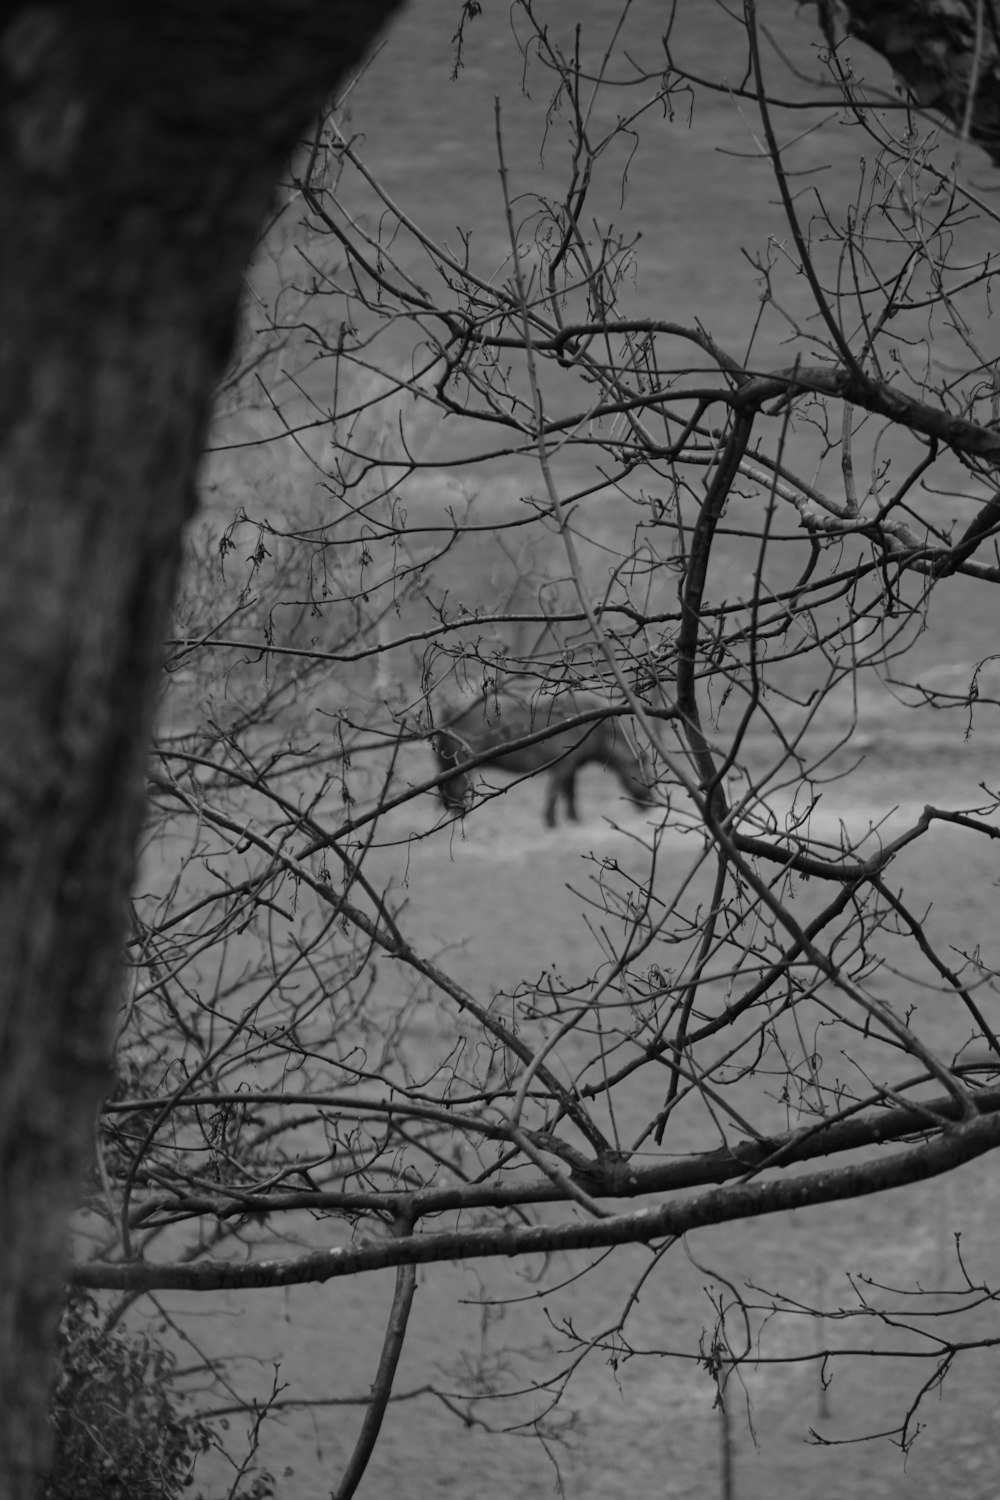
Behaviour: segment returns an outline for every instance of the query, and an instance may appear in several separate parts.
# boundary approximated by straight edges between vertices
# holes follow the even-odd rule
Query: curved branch
[[[376,1375],[360,1432],[340,1485],[335,1492],[335,1500],[349,1500],[355,1493],[368,1465],[376,1443],[391,1394],[392,1386],[404,1340],[416,1285],[416,1270],[413,1262],[398,1265],[394,1295]],[[408,1234],[411,1225],[402,1224],[398,1227],[402,1236]]]

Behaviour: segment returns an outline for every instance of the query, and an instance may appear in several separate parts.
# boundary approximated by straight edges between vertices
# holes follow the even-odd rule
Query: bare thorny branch
[[[928,129],[863,93],[841,50],[788,73],[748,2],[741,19],[714,12],[738,63],[723,80],[684,68],[680,11],[656,69],[640,67],[626,5],[607,37],[561,39],[527,0],[515,8],[525,67],[550,83],[545,166],[569,144],[554,190],[514,153],[511,105],[494,108],[497,221],[491,252],[423,226],[341,119],[320,124],[289,193],[305,209],[294,259],[260,275],[261,347],[247,363],[246,409],[222,429],[212,467],[215,530],[193,539],[152,783],[156,803],[135,900],[133,973],[116,1090],[99,1122],[101,1173],[85,1216],[93,1253],[78,1260],[74,1280],[91,1288],[216,1290],[306,1285],[396,1266],[396,1289],[372,1395],[337,1494],[353,1494],[372,1459],[403,1347],[420,1264],[511,1258],[532,1266],[600,1247],[650,1245],[657,1276],[671,1274],[664,1239],[939,1178],[1000,1142],[995,962],[987,930],[959,945],[937,921],[951,871],[983,856],[998,834],[990,755],[996,673],[973,655],[958,673],[952,615],[987,616],[1000,572],[995,391],[987,324],[995,261],[976,228],[979,199],[943,167]],[[647,137],[660,155],[685,91],[699,111],[709,90],[746,110],[749,168],[766,164],[782,216],[754,252],[759,306],[737,319],[717,305],[637,307],[631,290],[644,247],[630,221],[635,189],[612,183],[623,228],[605,222],[607,174],[637,174]],[[618,776],[641,810],[614,804],[581,876],[576,846],[535,835],[530,796],[503,773],[572,774],[578,743],[603,734],[604,796]],[[803,110],[828,123],[833,96],[853,115],[874,159],[846,203],[801,160]],[[504,907],[503,861],[516,855],[529,906],[542,909],[569,885],[581,911],[566,951],[518,964],[519,909]],[[549,1418],[579,1357],[625,1345],[638,1290],[599,1336],[559,1322],[573,1355],[530,1389]],[[738,1306],[754,1328],[726,1370],[762,1361],[770,1324],[799,1302],[744,1309],[731,1262],[713,1306]],[[457,724],[471,805],[438,809],[454,767],[428,753]],[[494,734],[482,746],[465,730],[471,705]],[[275,481],[268,452],[276,441],[288,479]],[[694,1324],[684,1357],[703,1358]],[[496,886],[481,896],[475,859]]]

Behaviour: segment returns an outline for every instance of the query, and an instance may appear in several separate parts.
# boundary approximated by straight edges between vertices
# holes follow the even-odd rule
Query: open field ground
[[[906,1308],[908,1288],[962,1289],[953,1236],[958,1232],[970,1277],[992,1277],[1000,1177],[989,1155],[951,1177],[853,1203],[703,1231],[656,1259],[641,1247],[599,1255],[558,1256],[515,1268],[501,1260],[424,1268],[392,1405],[362,1493],[466,1497],[546,1496],[558,1493],[557,1468],[571,1500],[634,1496],[702,1497],[720,1494],[720,1422],[712,1379],[692,1355],[715,1324],[714,1302],[730,1283],[751,1306],[751,1335],[758,1355],[729,1384],[729,1421],[740,1500],[799,1495],[935,1498],[948,1483],[977,1500],[993,1495],[998,1450],[996,1381],[988,1355],[962,1362],[919,1410],[925,1430],[906,1463],[890,1442],[824,1449],[810,1442],[810,1431],[833,1440],[894,1428],[933,1368],[933,1361],[872,1360],[866,1350],[916,1347],[915,1335],[859,1313],[866,1278],[900,1289],[888,1302]],[[569,981],[590,971],[595,939],[577,897],[617,864],[628,868],[651,842],[658,818],[620,804],[611,779],[591,769],[581,787],[585,822],[548,831],[541,826],[539,784],[512,789],[458,827],[437,827],[439,807],[427,796],[387,819],[365,868],[401,909],[403,929],[482,999],[514,991],[520,982],[554,970]],[[266,1422],[259,1460],[278,1477],[285,1500],[310,1500],[336,1485],[360,1416],[337,1402],[364,1389],[374,1370],[391,1294],[391,1272],[311,1288],[205,1298],[162,1297],[199,1343],[234,1356],[233,1389],[265,1399],[276,1373],[287,1398],[307,1403]],[[992,845],[946,828],[926,853],[896,871],[911,906],[919,911],[937,893],[927,930],[966,952],[996,943],[996,855]],[[861,769],[826,793],[821,814],[834,841],[842,821],[854,835],[885,812],[894,781],[906,789],[890,822],[896,827],[948,791],[950,767],[928,742],[918,757],[868,755]],[[964,1041],[966,1022],[937,994],[926,998],[889,970],[883,994],[898,1010],[918,1006],[925,1034],[946,1047]],[[660,846],[657,888],[665,894],[697,860],[697,836],[670,829]],[[789,1305],[764,1316],[771,1291],[845,1313],[821,1326]],[[440,1049],[445,1012],[428,1003],[418,1018],[429,1064]],[[547,1443],[521,1428],[557,1394],[563,1372],[580,1362],[551,1415]],[[617,1123],[621,1132],[656,1108],[645,1081]],[[375,996],[379,1008],[402,1002],[404,991],[384,965]],[[817,1349],[856,1349],[855,1357],[828,1365],[829,1388],[822,1391]],[[480,1391],[469,1427],[447,1408],[450,1396]],[[996,1317],[988,1304],[949,1323],[984,1333]],[[614,1330],[638,1286],[625,1328],[630,1356]],[[987,774],[989,764],[969,749],[968,775]],[[774,1098],[774,1126],[788,1118],[783,1102]],[[319,1220],[307,1242],[329,1243]],[[939,904],[942,889],[956,892],[950,909]],[[931,1324],[925,1356],[943,1329]]]
[[[359,1493],[363,1500],[722,1499],[724,1445],[733,1458],[732,1500],[993,1499],[1000,1456],[1000,1353],[969,1354],[935,1387],[942,1339],[1000,1339],[994,1302],[1000,1169],[994,1152],[948,1176],[845,1203],[711,1227],[670,1246],[424,1266],[385,1424]],[[542,779],[519,786],[487,770],[479,790],[495,791],[461,824],[425,794],[365,822],[371,807],[436,774],[428,743],[404,739],[391,771],[387,742],[446,681],[448,652],[476,679],[497,643],[532,656],[524,640],[476,633],[529,567],[533,609],[566,571],[530,438],[498,444],[488,424],[424,416],[420,464],[390,496],[407,518],[386,545],[405,590],[364,540],[365,578],[337,579],[337,529],[363,488],[338,490],[265,446],[291,412],[324,430],[341,367],[319,356],[282,412],[227,413],[207,472],[206,526],[223,530],[236,507],[275,523],[247,564],[248,598],[290,534],[321,535],[302,636],[342,655],[238,742],[220,732],[195,768],[172,762],[176,797],[144,853],[139,907],[167,914],[171,884],[238,889],[256,857],[240,819],[297,851],[312,818],[326,829],[359,814],[343,845],[412,944],[536,1049],[556,1035],[566,998],[598,990],[592,1016],[549,1059],[566,1088],[632,1056],[670,1006],[630,1023],[629,995],[601,989],[637,890],[672,917],[640,957],[676,997],[711,898],[713,871],[691,802],[664,778],[658,807],[639,810],[594,766],[580,780],[581,823],[542,827]],[[821,555],[849,583],[765,638],[768,690],[746,697],[747,644],[733,625],[726,676],[701,640],[702,710],[722,749],[746,710],[728,791],[757,786],[746,828],[867,856],[917,821],[923,809],[995,805],[1000,776],[1000,675],[996,662],[997,586],[981,577],[940,577],[926,610],[919,585],[868,574],[847,603],[851,569],[870,564],[869,539],[855,533]],[[719,344],[763,368],[788,362],[789,327],[816,324],[807,286],[790,262],[773,178],[728,87],[700,95],[694,117],[663,109],[598,182],[588,203],[596,237],[620,218],[637,251],[622,277],[620,315],[706,325]],[[499,285],[509,276],[493,94],[523,225],[565,143],[540,90],[527,99],[506,8],[490,4],[468,34],[464,69],[448,83],[455,0],[413,3],[349,100],[349,131],[392,200]],[[276,1396],[256,1453],[282,1500],[317,1500],[338,1487],[376,1368],[394,1277],[381,1271],[285,1291],[158,1295],[154,1301],[186,1363],[225,1357],[233,1404]],[[345,1025],[346,1064],[309,1074],[335,1010],[335,930],[279,998],[303,1006],[301,1076],[290,1063],[282,1088],[333,1078],[384,1103],[398,1056],[372,1057],[398,1021],[415,1096],[518,1069],[439,991],[381,952],[364,972],[365,1000]],[[683,502],[649,520],[675,478],[666,465],[595,471],[613,451],[560,440],[550,454],[555,486],[573,496],[587,583],[596,598],[624,557],[650,566],[641,641],[622,630],[616,646],[655,706],[648,668],[675,662]],[[810,1120],[806,1057],[835,1101],[875,1093],[898,1062],[808,974],[785,1013],[777,985],[754,1020],[762,1045],[752,1064],[705,1052],[705,1079],[724,1075],[730,1141],[744,1118],[773,1133]],[[929,942],[967,977],[991,1026],[998,1015],[1000,842],[944,822],[895,858],[887,874]],[[970,1019],[892,919],[823,933],[831,954],[946,1061],[966,1060]],[[747,480],[728,497],[702,601],[721,638],[760,561],[753,610],[766,610],[822,553],[780,506],[763,561],[764,490]],[[644,1163],[713,1151],[724,1136],[706,1089],[652,1141],[669,1074],[649,1058],[593,1108],[607,1137]],[[231,640],[193,665],[165,717],[179,738],[212,690],[212,726],[239,720],[238,689],[265,681],[273,619],[238,612]],[[788,132],[787,163],[835,218],[861,195],[859,133],[834,104],[817,126]],[[234,921],[216,951],[192,919],[194,962],[178,966],[194,1008],[238,1014],[268,983],[248,934]],[[840,450],[811,405],[760,438],[817,487],[841,494]],[[437,1152],[377,1161],[376,1186],[477,1181],[489,1147],[470,1130]],[[724,74],[731,28],[722,7],[681,0],[675,47],[694,75]],[[271,924],[269,958],[309,947],[330,917],[304,880],[247,919]],[[715,1017],[781,943],[745,942],[737,935],[697,994],[698,1020]],[[859,418],[854,457],[872,498],[892,464],[916,465],[910,434]],[[377,1220],[319,1215],[269,1224],[275,1254],[352,1242]],[[974,480],[947,456],[921,503],[942,527],[966,524]],[[406,319],[387,315],[359,362],[406,379],[420,362]],[[761,18],[799,69],[814,66],[815,23],[783,0],[763,0]],[[654,54],[664,8],[644,0],[628,9],[624,46]],[[345,173],[344,210],[369,229],[393,215]],[[224,841],[193,809],[222,785],[239,815]],[[729,1349],[743,1352],[720,1411],[713,1372],[721,1306]],[[502,555],[489,528],[527,514],[543,540]],[[927,369],[969,357],[953,327],[927,331]],[[821,882],[796,877],[781,894],[802,925],[819,908]],[[568,651],[547,639],[548,663],[605,667],[582,627]],[[245,488],[226,442],[247,436],[266,455]],[[387,239],[414,278],[434,276],[397,221]],[[240,1086],[274,1085],[275,1049],[260,1066],[237,1049]],[[891,1435],[926,1386],[914,1423],[925,1428],[904,1460]],[[766,308],[753,256],[770,257],[781,296]],[[246,534],[228,560],[230,597],[203,616],[228,621]],[[970,221],[964,258],[973,265],[996,228]],[[317,1155],[338,1185],[339,1157],[312,1118]],[[317,272],[316,320],[345,315]],[[605,127],[631,96],[615,84],[599,97]],[[816,230],[816,261],[833,279],[830,237]],[[198,1477],[215,1499],[227,1482],[222,1463]],[[603,0],[577,5],[584,28],[604,20]],[[583,1208],[537,1206],[541,1220],[567,1222]],[[264,257],[254,274],[263,305],[275,267]],[[685,476],[692,515],[705,471],[692,467]],[[747,1039],[736,1024],[717,1043],[736,1052]],[[362,749],[340,753],[346,721]],[[191,639],[213,633],[192,610]],[[203,557],[227,554],[213,533]],[[376,535],[384,514],[360,510]],[[234,1451],[247,1419],[233,1415]]]

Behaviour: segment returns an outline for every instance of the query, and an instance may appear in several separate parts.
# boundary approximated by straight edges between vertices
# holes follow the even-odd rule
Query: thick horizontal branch
[[[734,398],[740,403],[747,402],[756,405],[785,393],[811,392],[841,399],[944,444],[961,453],[993,462],[1000,462],[1000,431],[976,423],[915,399],[882,382],[857,377],[843,366],[831,365],[825,366],[799,366],[755,379],[740,388]]]
[[[839,1168],[777,1180],[741,1182],[686,1199],[603,1219],[562,1224],[446,1231],[427,1235],[415,1234],[374,1245],[338,1246],[292,1259],[234,1263],[93,1262],[75,1265],[70,1278],[75,1285],[136,1291],[171,1288],[191,1290],[245,1289],[309,1283],[396,1266],[488,1257],[511,1257],[652,1241],[702,1227],[868,1195],[937,1176],[1000,1146],[1000,1089],[975,1098],[990,1110],[962,1123],[949,1124],[957,1109],[954,1099],[943,1099],[906,1110],[890,1111],[883,1121],[848,1121],[828,1129],[842,1132],[842,1151],[889,1137],[893,1125],[900,1135],[929,1129],[932,1111],[942,1119],[938,1137],[899,1152]],[[742,1177],[755,1169],[742,1150],[727,1166]],[[773,1141],[747,1147],[751,1157],[767,1151],[774,1157]],[[421,1195],[395,1201],[409,1210]]]
[[[980,144],[995,163],[1000,163],[1000,17],[995,0],[890,0],[843,0],[835,7],[827,0],[820,0],[820,14],[830,45],[836,46],[835,24],[869,45],[886,59],[919,106],[942,113],[961,138],[967,135]]]
[[[839,398],[936,440],[967,455],[1000,461],[1000,432],[921,401],[882,382],[860,375],[839,364],[794,367],[764,374],[750,372],[699,329],[657,319],[631,319],[575,324],[532,339],[534,352],[561,355],[595,336],[659,334],[693,342],[711,357],[733,385],[698,387],[666,387],[609,401],[582,414],[576,413],[545,424],[547,434],[578,425],[585,418],[596,418],[657,405],[665,400],[701,400],[707,404],[717,401],[748,412],[786,393],[808,392]],[[494,345],[514,348],[523,347],[521,336],[490,340]]]
[[[740,1142],[705,1153],[640,1165],[618,1156],[582,1161],[572,1176],[592,1197],[627,1199],[727,1182],[752,1172],[790,1166],[889,1143],[917,1135],[928,1137],[958,1121],[957,1104],[951,1096],[940,1096],[909,1107],[895,1106],[875,1112],[867,1109],[851,1117]],[[146,1199],[136,1213],[135,1223],[145,1222],[160,1209],[171,1213],[208,1214],[220,1219],[306,1210],[312,1212],[380,1213],[414,1219],[479,1208],[505,1208],[568,1200],[569,1194],[550,1176],[513,1181],[476,1182],[402,1192],[374,1192],[308,1189],[259,1191],[231,1187],[214,1193],[177,1191]],[[268,1103],[298,1107],[307,1102],[318,1111],[345,1103],[335,1096],[210,1092],[180,1100],[176,1110],[213,1108],[233,1104],[255,1108]],[[350,1105],[402,1119],[449,1118],[441,1107],[433,1111],[389,1100]],[[509,1139],[509,1131],[458,1115],[449,1117],[455,1129],[470,1129],[496,1139]],[[975,1093],[976,1110],[985,1117],[1000,1112],[1000,1085]],[[149,1108],[149,1100],[117,1101],[110,1109],[120,1113]],[[531,1137],[540,1149],[552,1149],[540,1132]]]

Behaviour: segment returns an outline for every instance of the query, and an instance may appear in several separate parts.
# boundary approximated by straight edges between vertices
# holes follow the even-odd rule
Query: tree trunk
[[[93,1116],[104,1088],[119,985],[118,957],[143,801],[144,766],[160,652],[212,389],[231,348],[242,271],[280,168],[317,106],[358,59],[398,0],[159,0],[76,0],[74,4],[0,4],[0,196],[4,225],[0,251],[0,1090],[0,1498],[18,1500],[36,1493],[47,1455],[47,1405],[52,1339],[62,1300],[69,1215],[78,1204],[90,1157]]]
[[[996,0],[817,0],[822,23],[831,46],[835,45],[839,26],[874,49],[886,59],[917,105],[942,113],[959,136],[979,143],[996,163],[1000,163],[1000,3]]]

